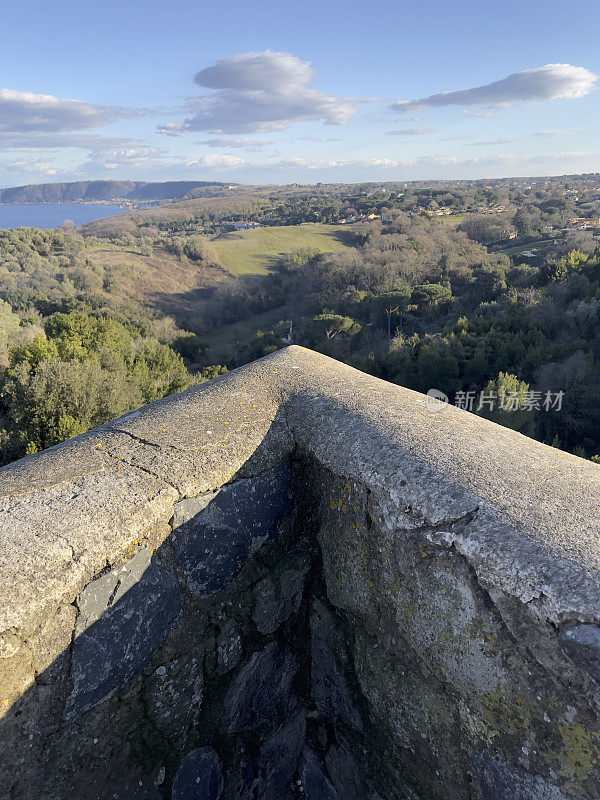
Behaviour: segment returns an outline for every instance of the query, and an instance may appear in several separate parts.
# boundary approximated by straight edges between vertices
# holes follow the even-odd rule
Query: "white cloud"
[[[52,95],[36,94],[29,92],[22,92],[0,87],[0,132],[17,133],[39,132],[53,133],[86,129],[110,123],[123,113],[116,108],[96,105],[78,100],[59,98]]]
[[[281,168],[300,167],[311,170],[322,169],[330,169],[352,167],[372,167],[388,169],[399,166],[401,162],[382,157],[373,158],[361,160],[310,160],[299,157],[291,157],[277,161],[268,162],[260,166]]]
[[[465,158],[450,154],[431,154],[398,161],[383,156],[374,158],[339,160],[312,160],[298,156],[251,161],[215,152],[197,160],[183,161],[166,156],[161,160],[158,155],[154,166],[148,162],[136,173],[130,164],[124,163],[120,170],[81,166],[78,170],[67,175],[61,172],[61,180],[73,180],[85,177],[140,178],[158,180],[188,179],[192,178],[213,179],[219,175],[228,176],[224,179],[254,184],[300,182],[313,185],[316,181],[335,182],[354,182],[364,180],[411,180],[504,177],[511,175],[534,175],[591,171],[600,156],[596,153],[568,151],[543,155],[531,156],[515,155],[508,152]],[[45,179],[42,170],[52,170],[52,165],[40,162],[29,162],[27,179],[31,182]],[[14,163],[12,167],[21,171],[6,175],[5,184],[17,185],[12,175],[24,174],[25,165]]]
[[[308,169],[314,169],[329,168],[337,166],[340,162],[333,160],[312,160],[299,157],[290,157],[276,161],[270,162],[270,166],[279,168],[296,167],[300,167]]]
[[[247,53],[217,60],[216,64],[197,73],[194,79],[197,84],[214,89],[284,91],[290,86],[300,86],[310,83],[314,77],[314,72],[309,62],[302,61],[291,54],[269,51],[257,53]]]
[[[517,143],[524,140],[516,138],[499,138],[497,139],[486,140],[471,142],[466,142],[467,146],[493,146]]]
[[[60,171],[56,165],[41,157],[35,159],[27,158],[8,160],[0,160],[0,174],[4,174],[8,175],[15,174],[28,174],[33,173],[40,176],[56,176]]]
[[[224,148],[245,149],[251,151],[257,151],[272,144],[272,141],[248,139],[249,138],[235,138],[220,137],[197,142],[198,144],[203,145],[213,148]]]
[[[159,132],[172,137],[181,137],[186,135],[187,131],[183,127],[183,123],[167,123],[159,127]]]
[[[349,165],[363,167],[377,167],[386,169],[393,168],[400,166],[402,162],[397,161],[387,158],[383,158],[374,158],[356,161],[354,162],[348,162]]]
[[[479,111],[471,109],[463,109],[462,114],[467,117],[472,118],[488,118],[494,116],[494,112],[490,111]]]
[[[76,148],[88,150],[115,149],[126,148],[131,145],[132,140],[124,137],[107,137],[90,133],[48,133],[37,131],[22,133],[0,131],[0,152],[19,151],[42,151],[63,148]]]
[[[437,141],[450,142],[463,142],[468,141],[470,137],[465,135],[448,135],[450,136],[439,137]]]
[[[347,139],[342,137],[342,138],[339,137],[335,138],[329,137],[325,138],[323,137],[307,136],[297,137],[297,141],[307,141],[315,143],[320,142],[336,142],[347,141]]]
[[[388,130],[388,135],[393,135],[410,137],[411,136],[419,136],[431,134],[435,132],[434,129],[426,128],[405,128],[389,131]]]
[[[467,174],[472,175],[471,169],[477,168],[480,175],[484,175],[481,169],[491,170],[502,176],[506,176],[511,174],[508,170],[528,168],[535,169],[537,173],[539,167],[550,169],[557,165],[562,165],[570,161],[597,158],[598,154],[575,151],[566,151],[557,153],[532,155],[517,155],[510,153],[503,153],[486,156],[463,159],[453,156],[426,156],[420,157],[411,162],[404,162],[403,166],[436,167],[454,167],[453,174],[459,177]],[[519,171],[519,175],[532,174]]]
[[[130,170],[146,170],[162,166],[165,160],[165,151],[155,148],[145,148],[129,147],[127,148],[109,150],[99,149],[91,152],[88,161],[79,166],[79,172],[93,175],[103,171]]]
[[[404,163],[383,157],[353,160],[313,160],[297,156],[261,161],[247,161],[241,158],[225,154],[211,154],[186,162],[186,166],[237,172],[242,169],[249,174],[268,172],[273,170],[283,172],[291,170],[304,170],[308,171],[362,168],[388,169],[397,167]]]
[[[209,154],[200,159],[187,162],[187,166],[197,166],[218,169],[226,169],[237,168],[243,166],[247,163],[244,159],[226,154]]]
[[[201,71],[195,77],[195,82],[201,86],[215,90],[214,94],[200,96],[189,104],[190,114],[182,123],[169,123],[160,130],[169,135],[180,135],[188,132],[205,130],[214,133],[239,134],[282,130],[295,121],[319,121],[339,125],[347,123],[357,111],[359,101],[321,92],[308,85],[315,76],[310,64],[290,54],[269,51],[258,53],[247,53],[217,60],[216,64]]]
[[[543,130],[530,134],[535,137],[544,138],[561,137],[568,136],[576,134],[579,131],[575,129],[573,130]]]
[[[590,93],[593,89],[598,77],[588,69],[567,64],[548,64],[543,66],[511,74],[507,77],[489,84],[461,90],[440,92],[420,99],[399,101],[391,106],[394,111],[402,113],[416,109],[455,105],[466,107],[475,105],[492,106],[552,100],[560,98],[580,98]]]

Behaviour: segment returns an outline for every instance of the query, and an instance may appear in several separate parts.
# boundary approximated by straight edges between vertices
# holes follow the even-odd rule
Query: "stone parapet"
[[[432,413],[423,395],[371,377],[312,351],[293,346],[0,470],[0,738],[0,798],[186,798],[187,786],[203,785],[206,798],[297,798],[347,800],[445,797],[492,800],[595,800],[600,794],[600,467],[450,406]]]

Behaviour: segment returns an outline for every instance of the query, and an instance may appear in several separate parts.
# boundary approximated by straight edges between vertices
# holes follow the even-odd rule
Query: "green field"
[[[252,274],[266,274],[282,255],[292,253],[299,250],[310,250],[324,253],[341,251],[348,247],[343,241],[342,236],[345,226],[310,223],[294,226],[266,227],[252,230],[228,233],[216,238],[212,242],[221,264],[237,275]]]
[[[452,227],[452,226],[456,227],[464,221],[466,217],[466,214],[454,214],[437,218],[441,220],[445,224]]]
[[[545,239],[531,242],[526,245],[509,246],[509,247],[498,249],[493,252],[502,253],[510,256],[533,250],[531,249],[537,250],[541,247],[544,247],[555,242],[555,239]]]

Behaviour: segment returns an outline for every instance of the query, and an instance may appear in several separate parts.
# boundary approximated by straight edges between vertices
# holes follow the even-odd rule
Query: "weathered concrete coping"
[[[208,383],[150,405],[119,420],[0,470],[0,630],[30,635],[61,603],[70,603],[97,573],[135,550],[143,540],[155,545],[168,531],[175,501],[217,489],[227,482],[264,472],[297,448],[348,480],[364,483],[374,495],[388,528],[406,531],[419,527],[438,545],[455,547],[470,561],[484,587],[530,602],[551,620],[600,620],[600,467],[452,407],[431,413],[421,394],[379,380],[311,351],[294,345]]]

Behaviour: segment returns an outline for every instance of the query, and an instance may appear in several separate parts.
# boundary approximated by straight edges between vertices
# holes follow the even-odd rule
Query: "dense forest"
[[[515,265],[504,255],[491,255],[459,231],[449,231],[439,224],[399,220],[384,233],[357,249],[357,256],[322,257],[286,267],[285,278],[314,314],[301,333],[305,343],[382,378],[424,392],[433,388],[443,391],[454,403],[460,395],[495,391],[498,396],[515,392],[565,393],[560,410],[539,408],[481,409],[491,418],[550,444],[593,457],[600,452],[600,409],[598,405],[600,338],[600,248],[559,248],[543,266]]]
[[[226,368],[188,370],[182,354],[186,354],[188,366],[200,350],[196,335],[178,328],[171,319],[145,308],[143,298],[133,302],[118,292],[118,278],[132,269],[129,263],[118,267],[93,264],[88,255],[95,242],[75,231],[22,228],[16,231],[0,231],[0,371],[0,448],[3,463],[50,446],[142,405],[215,376]],[[116,238],[108,252],[114,256],[130,245],[130,239]],[[142,259],[152,248],[138,243]]]
[[[600,453],[600,408],[596,398],[600,387],[600,182],[597,176],[570,176],[565,178],[441,184],[286,187],[251,187],[217,197],[202,197],[100,221],[80,229],[0,231],[0,443],[3,463],[51,445],[162,396],[180,390],[284,346],[283,338],[314,348],[386,380],[425,392],[433,388],[448,395],[449,401],[560,448],[597,460]],[[305,224],[328,225],[343,245],[335,254],[299,248],[270,258],[264,275],[238,275],[219,260],[220,245],[240,218],[261,225],[306,232]],[[248,230],[242,245],[261,232]],[[481,403],[482,394],[497,401]]]

